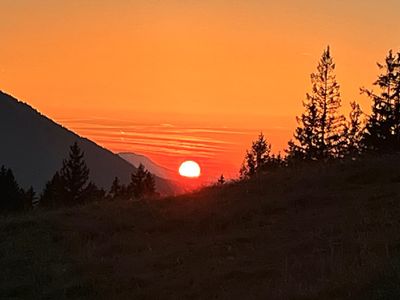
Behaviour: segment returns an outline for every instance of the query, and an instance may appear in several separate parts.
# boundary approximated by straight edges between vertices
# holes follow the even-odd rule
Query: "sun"
[[[182,163],[179,168],[179,173],[181,176],[188,177],[192,178],[199,177],[201,173],[201,170],[199,164],[194,161],[186,161]]]

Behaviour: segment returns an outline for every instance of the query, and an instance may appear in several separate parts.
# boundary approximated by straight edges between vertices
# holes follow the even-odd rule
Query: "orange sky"
[[[145,154],[169,168],[176,168],[181,160],[188,158],[199,160],[207,177],[222,172],[232,174],[239,168],[244,151],[260,130],[264,131],[276,151],[284,147],[295,125],[294,117],[302,111],[301,102],[310,86],[309,75],[314,69],[325,46],[330,43],[337,65],[337,76],[341,86],[345,105],[352,100],[358,100],[366,109],[370,102],[359,94],[360,86],[370,86],[377,74],[376,61],[382,61],[389,48],[400,49],[400,17],[400,2],[396,0],[376,1],[367,0],[337,1],[306,0],[258,1],[254,0],[238,1],[122,1],[99,1],[2,0],[0,6],[0,88],[27,102],[50,117],[113,151],[131,151]]]

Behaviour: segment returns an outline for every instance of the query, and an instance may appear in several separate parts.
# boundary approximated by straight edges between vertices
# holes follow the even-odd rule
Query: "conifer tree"
[[[89,201],[100,200],[105,197],[105,192],[103,189],[99,189],[93,182],[89,182],[89,170],[84,160],[84,154],[81,150],[76,142],[70,147],[69,158],[63,160],[63,164],[61,170],[56,172],[52,178],[52,179],[47,182],[44,190],[40,198],[39,205],[43,207],[55,207],[63,205],[71,205],[82,204]]]
[[[144,165],[140,164],[137,169],[136,172],[131,174],[131,181],[128,187],[129,194],[131,195],[132,199],[138,199],[143,197],[144,191],[144,183],[146,175],[146,171]]]
[[[289,157],[301,158],[307,160],[313,160],[326,159],[340,157],[345,141],[344,133],[345,129],[345,120],[344,116],[339,114],[339,110],[341,106],[340,88],[334,73],[335,69],[335,64],[331,55],[329,46],[322,54],[322,56],[315,73],[311,74],[311,78],[312,88],[311,92],[306,94],[306,100],[302,103],[306,111],[299,117],[297,117],[298,126],[294,135],[294,139],[289,144]]]
[[[118,177],[115,177],[113,181],[108,195],[111,200],[119,200],[123,198],[124,188],[120,181]]]
[[[257,140],[252,143],[252,147],[251,150],[254,156],[255,160],[255,168],[256,172],[262,169],[265,164],[270,156],[271,149],[271,145],[267,143],[267,142],[262,132],[259,135]]]
[[[63,165],[60,171],[60,175],[66,194],[66,198],[67,204],[76,204],[83,203],[85,199],[84,198],[85,190],[88,185],[89,175],[89,170],[84,160],[84,154],[81,150],[76,141],[70,148],[69,158],[63,161]]]
[[[141,199],[145,197],[152,196],[155,194],[155,181],[153,176],[150,172],[146,170],[143,164],[140,164],[135,173],[131,174],[131,181],[128,187],[128,191],[131,196],[131,198],[136,199]]]
[[[372,113],[368,120],[363,140],[366,149],[376,151],[396,151],[400,150],[400,52],[394,54],[392,50],[390,50],[383,65],[378,63],[378,67],[382,72],[374,83],[374,86],[379,87],[380,93],[376,93],[372,90],[362,89],[361,91],[369,96],[372,100]]]
[[[253,175],[266,169],[267,164],[271,158],[270,151],[271,153],[271,144],[268,143],[264,136],[262,132],[261,132],[256,140],[252,142],[252,146],[250,150],[247,150],[244,162],[240,170],[240,175],[241,179],[252,177]]]

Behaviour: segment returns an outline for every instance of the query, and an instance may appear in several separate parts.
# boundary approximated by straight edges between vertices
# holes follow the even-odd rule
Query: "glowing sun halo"
[[[201,172],[201,170],[199,164],[193,161],[186,161],[182,163],[179,168],[179,173],[181,176],[194,178],[195,177],[199,177]]]

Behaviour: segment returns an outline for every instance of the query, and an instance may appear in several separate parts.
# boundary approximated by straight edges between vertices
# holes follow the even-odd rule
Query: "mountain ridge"
[[[0,135],[3,143],[0,149],[0,164],[12,169],[17,179],[23,187],[33,186],[35,190],[40,191],[57,170],[61,168],[63,159],[67,157],[70,145],[77,141],[85,154],[85,160],[90,170],[90,179],[100,187],[109,188],[114,177],[119,177],[123,183],[128,183],[130,179],[130,174],[137,169],[116,154],[88,139],[79,135],[41,113],[30,105],[0,90]],[[174,194],[176,189],[174,184],[164,179],[155,176],[157,190],[162,194]]]

